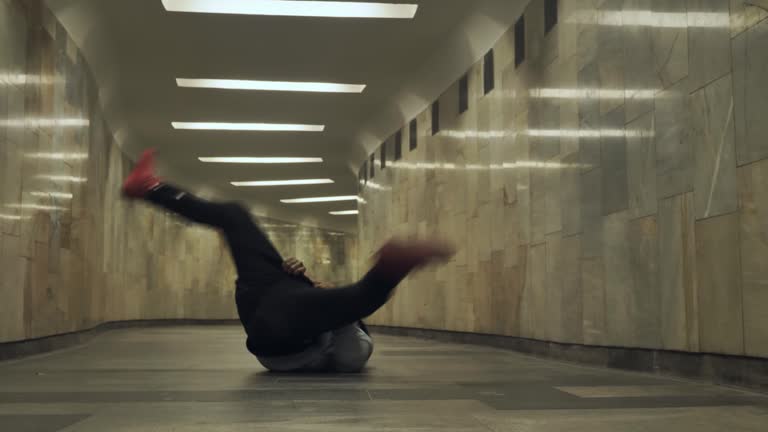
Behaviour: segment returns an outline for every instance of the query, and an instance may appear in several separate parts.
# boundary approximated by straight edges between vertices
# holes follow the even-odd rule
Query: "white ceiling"
[[[248,202],[259,212],[289,220],[348,230],[355,229],[355,217],[328,216],[328,211],[354,208],[355,202],[301,205],[280,204],[280,198],[356,194],[356,170],[363,159],[385,138],[434,99],[493,44],[520,13],[525,2],[508,0],[415,0],[420,6],[415,20],[330,19],[167,13],[159,0],[48,0],[49,5],[82,49],[100,87],[101,103],[123,149],[132,157],[148,146],[158,147],[161,171],[166,177],[196,191]],[[176,88],[176,77],[300,81],[326,81],[369,85],[363,94],[286,93]],[[173,121],[264,122],[320,124],[328,125],[324,133],[176,131],[169,124]],[[224,165],[199,163],[198,156],[323,156],[324,165]],[[228,182],[300,178],[333,178],[335,185],[264,188],[233,188]]]

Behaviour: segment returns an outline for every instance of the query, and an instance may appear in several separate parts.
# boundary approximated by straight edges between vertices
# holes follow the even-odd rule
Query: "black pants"
[[[309,278],[287,275],[282,269],[283,259],[265,234],[254,222],[249,212],[241,205],[234,203],[216,203],[203,200],[170,185],[164,184],[147,194],[146,200],[192,221],[220,229],[228,242],[238,273],[236,300],[239,315],[249,337],[246,345],[254,355],[285,355],[301,351],[319,335],[354,323],[372,314],[387,302],[391,292],[400,281],[374,269],[359,282],[349,286],[328,290],[315,288]]]

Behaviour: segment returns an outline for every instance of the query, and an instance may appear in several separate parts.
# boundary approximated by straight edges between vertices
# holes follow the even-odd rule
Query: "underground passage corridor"
[[[768,0],[0,0],[0,432],[168,431],[490,431],[495,432],[616,431],[768,431],[768,38]]]

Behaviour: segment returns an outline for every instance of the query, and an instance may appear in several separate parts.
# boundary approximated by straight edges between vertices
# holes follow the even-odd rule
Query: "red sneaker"
[[[455,253],[454,248],[445,243],[433,241],[410,241],[406,242],[398,241],[391,241],[382,247],[378,254],[378,259],[373,268],[389,274],[395,278],[402,278],[412,271],[436,261],[444,261],[450,259]]]
[[[138,162],[124,182],[122,189],[123,194],[130,198],[142,198],[152,189],[160,184],[160,179],[154,174],[154,163],[155,149],[149,149],[144,151]]]

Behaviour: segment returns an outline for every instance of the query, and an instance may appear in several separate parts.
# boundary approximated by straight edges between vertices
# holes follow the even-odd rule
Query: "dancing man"
[[[229,246],[238,274],[235,296],[238,314],[247,335],[246,347],[267,369],[277,372],[357,372],[363,369],[372,351],[372,342],[361,320],[371,315],[388,301],[396,287],[410,272],[436,261],[449,259],[454,253],[449,246],[437,242],[415,241],[410,242],[390,241],[378,253],[374,265],[358,283],[338,288],[326,289],[306,276],[303,264],[294,259],[285,261],[245,207],[236,203],[221,203],[205,201],[159,179],[154,172],[154,150],[147,150],[124,182],[123,195],[132,199],[141,199],[177,214],[189,220],[215,228],[222,232]]]

